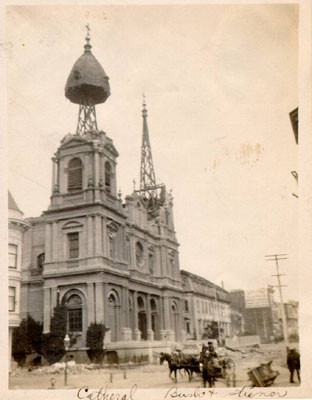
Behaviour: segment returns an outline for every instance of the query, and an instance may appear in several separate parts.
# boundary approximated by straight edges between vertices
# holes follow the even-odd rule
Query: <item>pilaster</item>
[[[99,201],[100,200],[99,181],[99,153],[97,149],[95,149],[94,154],[94,177],[95,197],[95,201]]]
[[[57,222],[53,222],[52,227],[52,260],[55,261],[58,259],[58,244],[57,226]]]
[[[104,311],[104,296],[103,283],[101,282],[96,282],[95,287],[96,293],[95,297],[96,305],[96,318],[95,318],[97,323],[104,323],[105,318]]]
[[[87,286],[88,304],[87,302],[88,320],[88,327],[91,323],[95,322],[95,298],[94,283],[88,283]]]
[[[52,250],[51,246],[52,240],[52,227],[51,223],[47,223],[45,227],[45,260],[46,262],[50,262],[52,258]]]
[[[46,287],[43,288],[44,294],[44,306],[43,325],[43,331],[44,333],[48,333],[50,330],[51,309],[51,301],[50,288]]]
[[[99,215],[95,215],[95,255],[101,255],[102,253],[102,233],[101,220],[101,216]]]
[[[88,215],[87,220],[87,225],[88,239],[87,237],[88,248],[87,253],[88,257],[92,257],[94,255],[93,252],[93,245],[94,241],[93,232],[93,220],[92,216]]]

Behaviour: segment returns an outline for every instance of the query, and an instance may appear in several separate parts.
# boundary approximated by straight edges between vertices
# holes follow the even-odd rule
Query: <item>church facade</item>
[[[25,253],[23,266],[22,305],[27,311],[43,320],[45,333],[49,331],[51,314],[58,301],[66,303],[69,314],[69,331],[80,336],[82,345],[88,325],[93,322],[102,322],[110,328],[111,341],[146,339],[151,340],[182,340],[182,319],[183,295],[179,266],[178,243],[176,239],[173,222],[171,196],[163,192],[164,199],[159,206],[155,217],[150,216],[143,197],[135,192],[123,201],[117,192],[116,161],[118,154],[111,139],[103,132],[99,131],[80,136],[66,135],[53,158],[53,190],[49,209],[38,218],[31,219],[31,228],[25,233]]]
[[[73,102],[79,104],[79,116],[76,134],[67,134],[62,140],[52,159],[52,188],[49,208],[39,217],[29,219],[30,228],[25,232],[21,292],[21,315],[31,314],[35,319],[43,322],[44,332],[49,332],[54,307],[58,304],[65,304],[67,309],[67,329],[69,334],[75,337],[75,348],[84,348],[86,344],[86,332],[91,322],[104,323],[109,330],[106,334],[105,343],[117,343],[160,342],[182,342],[186,337],[184,316],[185,296],[179,262],[179,246],[174,229],[172,196],[166,191],[165,184],[157,185],[152,160],[147,120],[147,110],[144,100],[142,113],[143,119],[140,188],[123,199],[121,193],[117,193],[117,166],[118,152],[109,136],[97,128],[94,104],[105,102],[110,93],[107,76],[91,52],[90,38],[88,34],[84,53],[75,63],[66,84],[65,95]]]

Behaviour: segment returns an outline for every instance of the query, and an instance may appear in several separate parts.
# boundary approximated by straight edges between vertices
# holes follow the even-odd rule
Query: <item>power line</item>
[[[277,278],[278,284],[276,287],[279,289],[280,301],[281,315],[282,319],[283,333],[286,347],[288,347],[288,332],[287,321],[285,315],[284,305],[282,293],[282,287],[284,287],[287,285],[282,285],[281,282],[280,278],[281,276],[285,276],[287,274],[280,274],[279,269],[278,261],[287,259],[287,254],[276,254],[272,255],[265,255],[266,261],[275,261],[276,269],[276,274],[272,275],[273,276]]]
[[[34,180],[24,175],[19,172],[18,172],[11,168],[8,169],[10,170],[18,175],[19,175],[24,178],[45,189],[49,191],[50,191],[50,189]]]

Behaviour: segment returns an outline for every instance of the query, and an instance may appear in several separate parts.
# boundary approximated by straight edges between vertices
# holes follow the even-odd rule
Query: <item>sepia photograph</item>
[[[297,397],[308,382],[301,378],[302,324],[300,310],[303,292],[300,288],[299,176],[299,59],[300,3],[257,3],[245,2],[240,4],[71,4],[6,5],[4,10],[5,36],[2,47],[6,65],[7,164],[8,232],[8,312],[8,358],[5,362],[10,395],[46,390],[50,398],[58,398],[59,389],[65,398],[94,399],[136,399],[145,392],[144,398],[204,398]]]

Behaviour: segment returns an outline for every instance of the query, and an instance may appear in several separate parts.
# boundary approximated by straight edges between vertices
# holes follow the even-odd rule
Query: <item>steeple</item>
[[[148,113],[146,107],[146,101],[144,93],[143,96],[143,107],[142,111],[143,123],[143,134],[142,138],[141,159],[140,182],[140,190],[145,190],[145,196],[149,198],[155,196],[155,192],[156,180],[152,157],[152,153],[149,136],[148,126],[147,121],[147,117]]]
[[[148,112],[147,112],[145,95],[143,93],[143,107],[142,111],[143,123],[143,131],[142,140],[141,157],[140,180],[140,189],[135,192],[139,192],[143,199],[148,210],[149,217],[154,217],[158,215],[159,206],[163,204],[165,197],[165,186],[162,184],[156,184],[156,180],[154,168],[153,164],[152,153],[149,136],[149,132],[148,128],[147,119]]]
[[[88,24],[87,27],[86,43],[84,46],[84,54],[77,60],[72,69],[66,83],[65,91],[65,95],[72,103],[79,104],[79,108],[78,121],[76,133],[78,135],[83,135],[88,132],[93,131],[97,131],[97,125],[95,107],[96,104],[104,103],[110,95],[110,87],[108,81],[108,77],[100,64],[91,52],[90,35],[90,28]]]

